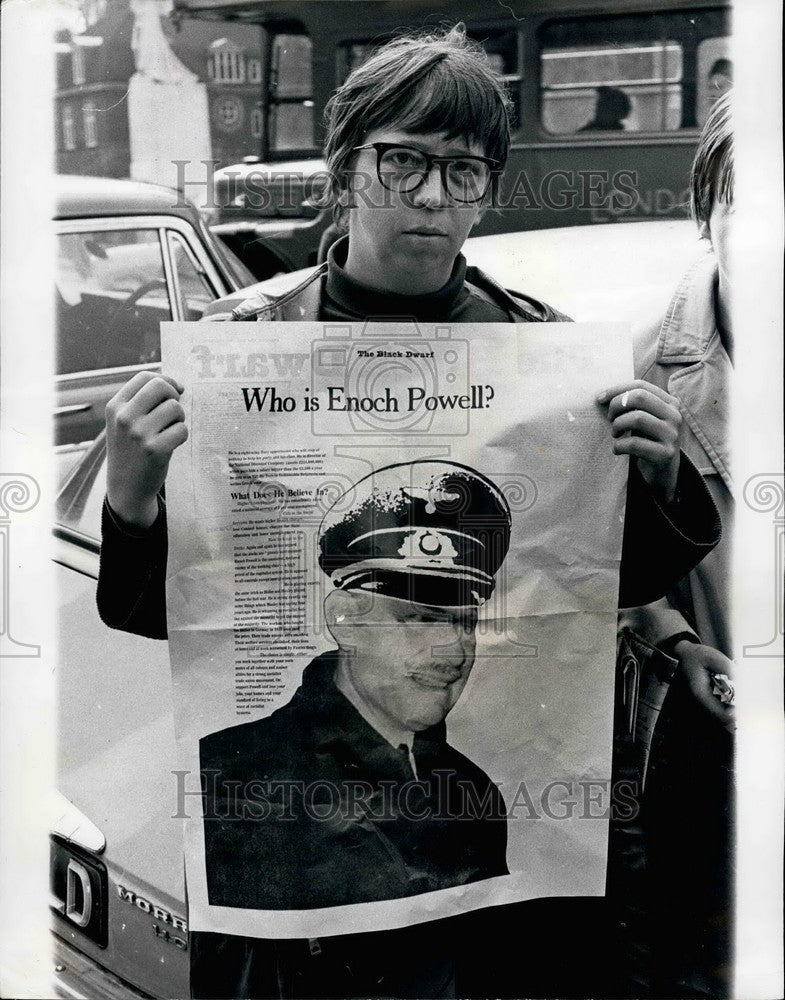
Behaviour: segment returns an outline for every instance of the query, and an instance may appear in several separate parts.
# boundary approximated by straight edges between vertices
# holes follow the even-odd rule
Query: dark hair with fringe
[[[366,135],[385,126],[416,133],[444,135],[448,139],[462,137],[477,143],[486,155],[504,165],[509,151],[511,101],[503,83],[494,73],[483,47],[467,39],[464,25],[460,23],[448,29],[396,38],[381,47],[353,72],[331,97],[325,109],[326,140],[324,154],[334,185],[333,197],[345,187],[347,172],[354,157],[353,148],[362,144]]]
[[[733,202],[735,173],[734,168],[734,142],[732,124],[732,91],[729,90],[716,101],[709,114],[702,130],[692,168],[690,180],[690,198],[692,215],[697,222],[708,222],[715,202],[728,203]]]

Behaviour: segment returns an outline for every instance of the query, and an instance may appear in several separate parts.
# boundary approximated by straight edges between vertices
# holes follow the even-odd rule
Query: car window
[[[64,374],[160,362],[159,323],[172,318],[159,234],[156,229],[123,230],[64,233],[58,237],[56,296],[58,328],[57,373]]]
[[[171,250],[171,259],[175,274],[182,318],[189,321],[200,320],[208,304],[216,298],[215,294],[198,265],[195,257],[181,235],[170,231],[168,237]]]

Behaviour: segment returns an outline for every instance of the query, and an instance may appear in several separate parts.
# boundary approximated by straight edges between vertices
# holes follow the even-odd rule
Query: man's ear
[[[326,626],[340,648],[348,650],[356,645],[356,625],[367,623],[369,610],[373,602],[373,595],[356,590],[335,589],[329,593],[325,599],[323,607]]]
[[[333,205],[332,212],[333,223],[344,233],[348,232],[349,224],[349,217],[351,206],[349,192],[344,190],[339,195]]]

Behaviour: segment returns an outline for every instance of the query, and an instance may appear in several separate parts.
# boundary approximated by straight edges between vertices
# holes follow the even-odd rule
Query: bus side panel
[[[495,209],[487,212],[477,231],[477,235],[629,220],[683,218],[689,213],[688,179],[696,140],[690,136],[672,139],[571,145],[543,145],[517,146],[512,149]]]

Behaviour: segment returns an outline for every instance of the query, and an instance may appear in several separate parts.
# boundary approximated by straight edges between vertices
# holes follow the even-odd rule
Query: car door
[[[57,323],[55,438],[60,446],[93,439],[103,427],[105,403],[136,371],[160,368],[160,321],[175,319],[199,319],[208,303],[234,286],[217,271],[194,228],[185,220],[175,216],[135,216],[66,220],[57,223],[56,315]]]
[[[61,810],[53,825],[51,879],[52,905],[57,936],[58,976],[65,996],[127,995],[113,979],[111,991],[101,977],[112,976],[153,997],[189,996],[186,916],[183,875],[182,831],[167,643],[107,629],[97,614],[95,595],[98,570],[101,508],[105,487],[105,434],[83,448],[73,467],[63,471],[56,504],[55,553],[58,604],[58,786]]]

